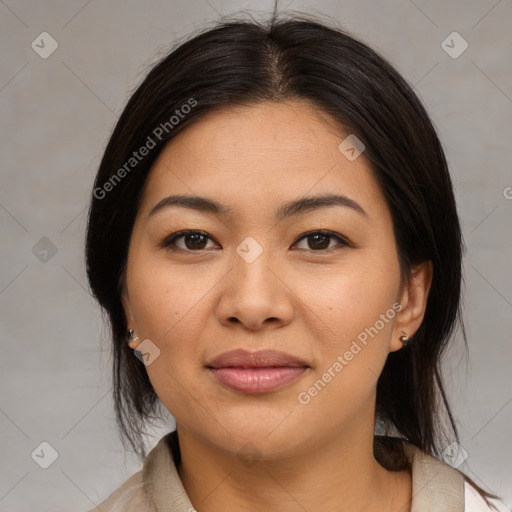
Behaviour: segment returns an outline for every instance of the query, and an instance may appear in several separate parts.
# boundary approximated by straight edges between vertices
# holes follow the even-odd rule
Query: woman
[[[491,496],[458,470],[468,453],[460,446],[439,370],[441,357],[460,318],[462,237],[447,163],[435,130],[416,95],[389,63],[364,44],[340,30],[310,19],[273,20],[267,27],[254,22],[225,22],[184,42],[155,65],[126,106],[109,141],[96,178],[89,216],[86,251],[88,278],[97,300],[109,315],[114,353],[114,391],[117,419],[126,446],[131,446],[145,463],[141,469],[97,507],[103,511],[289,511],[413,511],[491,510]],[[146,457],[142,440],[145,422],[159,415],[161,405],[176,419],[176,426]]]

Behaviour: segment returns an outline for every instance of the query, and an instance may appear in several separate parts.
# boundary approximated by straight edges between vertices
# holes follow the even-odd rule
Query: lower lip
[[[279,367],[243,368],[227,367],[225,368],[210,368],[210,370],[221,383],[230,388],[237,391],[250,394],[256,394],[270,392],[278,389],[298,379],[305,371],[307,367]]]

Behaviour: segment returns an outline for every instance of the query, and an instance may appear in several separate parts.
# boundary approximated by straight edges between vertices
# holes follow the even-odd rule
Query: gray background
[[[109,346],[104,322],[88,291],[83,255],[87,203],[97,167],[111,130],[131,92],[145,75],[148,65],[156,61],[175,39],[244,7],[258,18],[273,10],[273,1],[241,2],[214,0],[131,1],[111,0],[38,1],[10,0],[0,2],[0,88],[1,144],[0,205],[1,247],[0,286],[1,383],[0,422],[0,509],[7,511],[86,511],[98,503],[140,467],[133,456],[125,454],[116,433],[111,396]],[[341,20],[343,26],[383,53],[414,86],[437,125],[452,170],[468,252],[465,258],[465,314],[470,350],[469,360],[464,359],[460,334],[446,359],[447,385],[468,459],[459,468],[503,497],[509,508],[512,504],[512,391],[510,372],[511,355],[512,279],[510,270],[512,203],[512,126],[512,0],[450,1],[289,1],[279,2],[279,11],[314,12]],[[30,45],[44,30],[50,33],[60,46],[50,57],[43,59]],[[30,455],[45,440],[59,453],[49,469],[42,469]],[[440,43],[456,30],[470,45],[457,59],[447,54]],[[164,430],[155,429],[147,444],[151,447],[171,425]],[[40,462],[51,452],[39,449]],[[454,41],[452,52],[461,49],[460,42]]]

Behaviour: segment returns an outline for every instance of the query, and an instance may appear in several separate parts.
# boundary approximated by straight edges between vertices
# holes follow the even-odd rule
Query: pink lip
[[[237,350],[221,354],[206,366],[218,380],[226,386],[237,391],[252,394],[264,393],[276,390],[298,379],[306,370],[310,366],[302,360],[285,353],[270,350],[255,352],[250,352],[243,350]]]
[[[210,370],[219,381],[226,386],[234,390],[250,394],[256,394],[270,392],[280,388],[297,379],[302,373],[306,371],[306,367],[280,367],[258,368],[233,368],[212,368]]]

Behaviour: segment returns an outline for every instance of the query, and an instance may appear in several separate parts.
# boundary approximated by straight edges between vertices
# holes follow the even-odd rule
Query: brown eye
[[[171,250],[178,250],[191,252],[205,250],[207,242],[210,238],[206,233],[195,230],[186,230],[176,233],[166,240],[160,245]],[[185,246],[179,246],[176,242],[182,238]]]
[[[307,240],[307,247],[303,247],[299,249],[302,249],[316,251],[322,251],[331,249],[336,248],[336,245],[334,246],[329,247],[332,240],[334,239],[339,242],[337,245],[347,246],[350,244],[341,237],[330,232],[326,231],[315,231],[302,236],[299,240]]]

